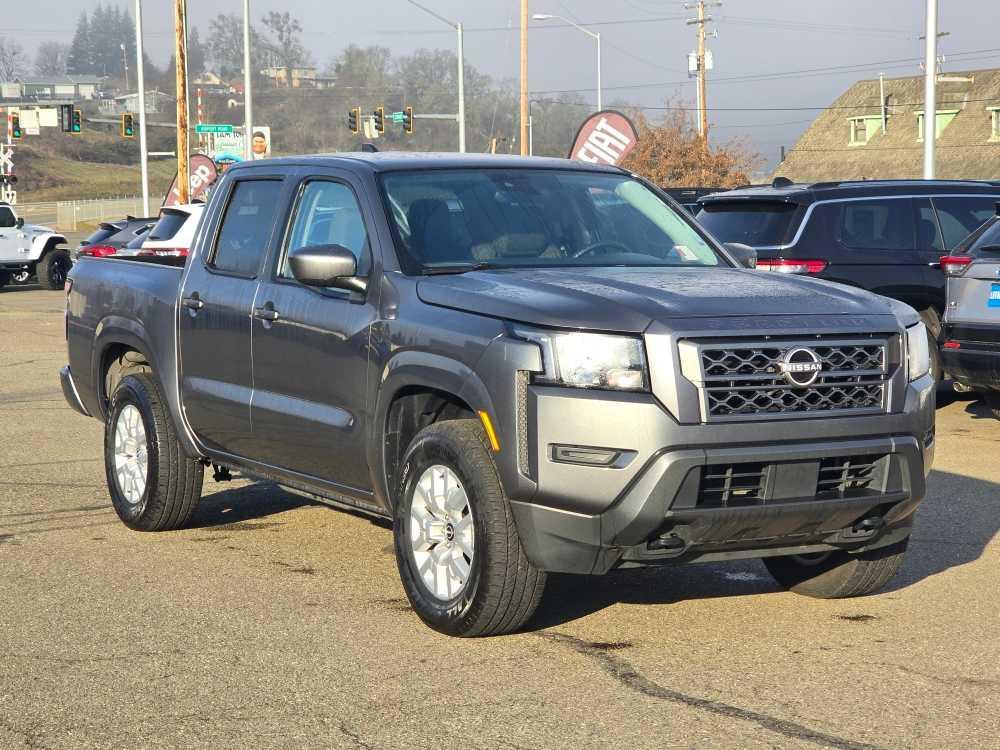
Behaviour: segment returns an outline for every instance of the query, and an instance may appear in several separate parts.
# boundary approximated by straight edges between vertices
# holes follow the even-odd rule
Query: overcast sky
[[[920,74],[925,0],[729,0],[711,11],[719,37],[709,42],[716,63],[707,88],[713,139],[748,137],[771,165],[781,144],[791,147],[817,111],[857,79]],[[603,34],[605,103],[618,99],[652,108],[675,96],[694,103],[695,87],[687,78],[686,54],[694,48],[694,28],[684,23],[691,13],[682,2],[659,0],[532,0],[531,13],[560,14]],[[287,10],[303,23],[305,43],[322,67],[343,45],[381,44],[403,54],[421,47],[455,49],[454,31],[403,0],[250,0],[255,20],[270,10]],[[466,24],[466,61],[497,78],[516,78],[518,71],[518,0],[420,0],[441,14]],[[595,101],[596,61],[594,41],[574,28],[552,28],[553,22],[533,22],[530,37],[530,85],[533,92],[575,89]],[[999,0],[941,0],[940,30],[950,32],[939,44],[946,71],[1000,66],[1000,39],[996,35]],[[28,49],[47,39],[70,40],[78,13],[97,4],[91,0],[34,0],[17,4],[17,13],[5,15],[0,34],[19,37]],[[147,51],[159,65],[168,59],[172,42],[172,0],[142,0]],[[189,0],[190,21],[206,35],[209,19],[218,13],[241,13],[242,0]],[[134,8],[134,0],[119,3]],[[374,102],[358,102],[369,109]]]

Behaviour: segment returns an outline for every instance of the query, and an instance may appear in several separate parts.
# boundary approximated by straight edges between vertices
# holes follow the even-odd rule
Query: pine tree
[[[91,28],[86,11],[83,11],[79,19],[70,48],[66,64],[67,72],[71,74],[86,74],[94,72],[93,52],[91,42]]]

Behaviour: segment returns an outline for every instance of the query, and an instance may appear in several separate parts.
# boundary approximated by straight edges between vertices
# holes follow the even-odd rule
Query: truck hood
[[[46,226],[25,223],[19,231],[23,232],[28,235],[37,235],[54,233],[54,229]]]
[[[831,282],[767,272],[725,268],[598,268],[564,269],[492,270],[423,278],[417,284],[418,297],[426,303],[519,322],[548,326],[641,333],[655,320],[788,315],[894,315],[897,305],[883,297]]]

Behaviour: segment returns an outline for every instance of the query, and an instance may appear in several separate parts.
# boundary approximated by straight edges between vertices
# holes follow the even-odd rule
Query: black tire
[[[72,261],[68,252],[63,249],[53,249],[46,253],[36,265],[36,274],[39,284],[44,288],[50,290],[62,290],[68,274],[72,266]]]
[[[790,591],[810,597],[829,599],[855,597],[871,594],[881,589],[897,572],[904,558],[908,542],[908,537],[898,542],[876,549],[853,554],[843,551],[837,551],[807,556],[787,556],[764,558],[763,562],[778,584]]]
[[[440,421],[422,430],[411,443],[403,460],[400,483],[395,500],[394,540],[397,564],[405,592],[415,612],[431,628],[449,635],[464,637],[497,635],[516,631],[532,616],[542,597],[546,575],[529,562],[521,545],[508,500],[501,486],[482,426],[476,419]],[[418,482],[428,467],[442,464],[456,475],[465,489],[474,525],[474,552],[465,585],[453,599],[443,600],[434,595],[421,579],[410,541],[410,510]]]
[[[1000,391],[990,390],[985,393],[984,396],[985,400],[993,415],[996,419],[1000,419]]]
[[[149,373],[134,373],[121,379],[111,397],[105,428],[104,452],[107,483],[115,510],[125,525],[138,531],[160,531],[180,528],[188,523],[200,498],[203,479],[203,464],[184,453],[177,438],[174,425],[155,381]],[[121,411],[130,405],[138,409],[147,440],[147,462],[145,488],[137,502],[130,502],[119,484],[115,468],[115,431]]]

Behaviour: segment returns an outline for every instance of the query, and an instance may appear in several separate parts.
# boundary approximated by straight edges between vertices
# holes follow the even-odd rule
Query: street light
[[[559,15],[551,14],[535,14],[531,17],[536,21],[559,20],[572,26],[596,40],[597,52],[597,111],[603,110],[602,103],[601,64],[601,36],[599,32],[593,32],[569,19]]]
[[[457,117],[459,132],[459,153],[466,153],[465,96],[464,89],[464,36],[463,27],[461,23],[451,21],[414,0],[406,0],[412,5],[455,29],[457,33],[458,79],[458,112]]]

